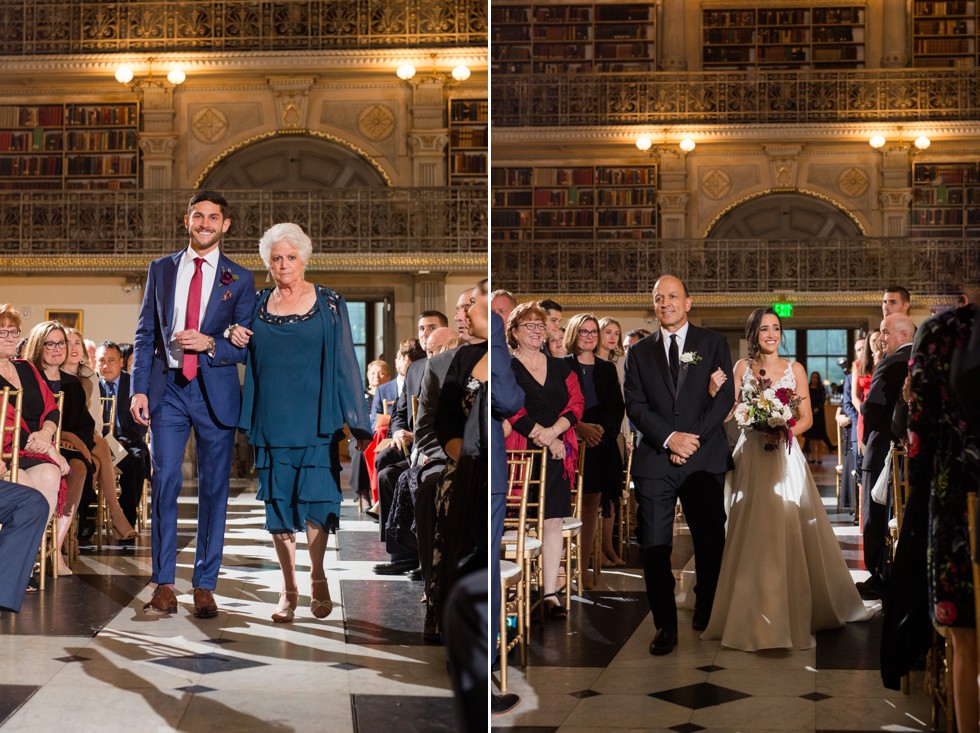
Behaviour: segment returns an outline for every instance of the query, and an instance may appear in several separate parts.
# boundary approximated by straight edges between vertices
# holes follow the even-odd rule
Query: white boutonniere
[[[690,365],[695,365],[702,361],[702,357],[695,351],[689,351],[687,352],[683,352],[679,357],[680,363],[683,364],[685,369]]]

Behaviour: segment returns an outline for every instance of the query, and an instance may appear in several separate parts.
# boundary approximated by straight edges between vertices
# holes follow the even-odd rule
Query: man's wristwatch
[[[208,336],[208,340],[207,345],[206,352],[209,357],[214,358],[216,349],[216,345],[215,340],[212,336]]]

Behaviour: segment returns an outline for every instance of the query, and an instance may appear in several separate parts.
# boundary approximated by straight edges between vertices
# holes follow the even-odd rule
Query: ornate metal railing
[[[294,192],[222,191],[230,203],[232,224],[222,248],[228,253],[256,258],[258,240],[265,229],[275,222],[290,221],[301,225],[314,241],[314,258],[327,262],[344,254],[355,268],[366,270],[397,263],[399,257],[443,258],[448,262],[478,262],[487,255],[487,189],[476,187],[412,188],[363,187]],[[85,258],[111,266],[114,259],[140,260],[160,256],[186,245],[187,235],[182,222],[192,190],[136,190],[132,191],[68,191],[0,192],[0,270],[19,258]]]
[[[0,55],[24,55],[117,52],[226,51],[270,51],[487,45],[487,0],[44,0],[6,0],[0,4]]]
[[[495,126],[582,126],[713,123],[821,123],[875,121],[954,120],[980,120],[980,72],[976,69],[948,70],[879,70],[805,71],[742,71],[690,73],[518,75],[492,74],[491,91]]]
[[[980,283],[980,240],[952,240],[858,238],[822,240],[658,240],[645,242],[573,241],[537,242],[495,242],[492,250],[491,269],[494,287],[521,293],[600,293],[649,294],[658,275],[670,273],[682,278],[690,290],[698,293],[779,292],[843,292],[879,289],[887,283],[901,283],[914,292],[939,292],[957,280]]]

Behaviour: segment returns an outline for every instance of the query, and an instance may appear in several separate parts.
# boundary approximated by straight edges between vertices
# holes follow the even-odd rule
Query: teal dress
[[[266,529],[273,533],[305,531],[307,522],[331,531],[338,527],[341,501],[339,457],[337,442],[345,421],[357,437],[367,435],[367,417],[345,303],[332,291],[318,287],[318,297],[310,311],[303,315],[275,316],[266,309],[268,292],[261,293],[252,326],[241,427],[245,429],[255,452],[255,465],[258,475],[258,499],[266,503]],[[346,407],[338,414],[326,406]]]

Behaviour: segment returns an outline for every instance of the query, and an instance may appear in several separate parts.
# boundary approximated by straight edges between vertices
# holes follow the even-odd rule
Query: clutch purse
[[[110,449],[112,462],[114,466],[118,466],[129,454],[128,450],[111,434],[106,434],[104,437]]]

